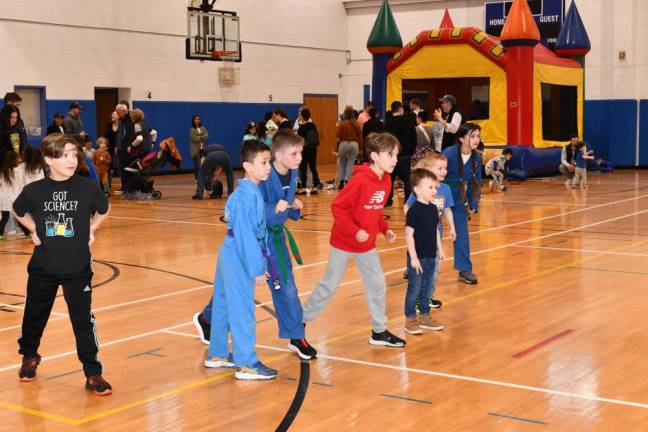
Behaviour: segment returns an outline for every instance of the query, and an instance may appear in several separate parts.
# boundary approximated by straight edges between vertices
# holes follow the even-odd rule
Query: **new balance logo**
[[[374,193],[369,201],[369,204],[378,204],[382,203],[385,197],[385,191],[376,191]]]
[[[91,291],[91,289],[88,285],[84,288],[83,292],[87,292]]]

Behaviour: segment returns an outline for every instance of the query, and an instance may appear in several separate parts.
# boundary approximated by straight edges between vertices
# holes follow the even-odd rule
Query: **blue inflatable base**
[[[513,151],[513,156],[508,164],[509,170],[518,170],[524,172],[527,177],[533,177],[557,174],[560,163],[562,148],[558,147],[546,148],[539,149],[531,147],[524,147],[510,146]]]

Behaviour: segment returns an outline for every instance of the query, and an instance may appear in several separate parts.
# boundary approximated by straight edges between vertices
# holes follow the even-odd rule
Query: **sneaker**
[[[406,345],[406,341],[390,333],[390,332],[386,330],[383,332],[377,333],[373,330],[369,342],[369,343],[373,345],[385,346],[394,347],[403,347]]]
[[[206,322],[202,316],[202,313],[196,313],[193,317],[193,322],[195,326],[198,331],[200,339],[204,344],[209,345],[210,341],[210,333],[211,327],[210,323]]]
[[[326,190],[330,190],[335,189],[335,185],[331,183],[326,183],[328,184],[324,185],[323,189]]]
[[[474,285],[478,283],[476,276],[471,272],[467,272],[461,271],[463,272],[459,272],[459,276],[458,279],[459,281],[467,284]]]
[[[88,377],[87,378],[85,386],[86,390],[91,390],[97,395],[103,396],[112,394],[112,387],[108,382],[103,379],[101,375],[96,375]]]
[[[343,190],[343,189],[345,185],[345,181],[340,181],[338,186],[338,190]]]
[[[571,180],[566,180],[565,182],[565,186],[571,186]]]
[[[237,367],[235,374],[235,378],[242,380],[269,380],[274,378],[278,375],[278,371],[274,369],[269,368],[259,361],[250,366],[246,367]]]
[[[442,307],[442,303],[440,300],[432,298],[430,298],[429,303],[429,307],[432,308],[437,309]]]
[[[505,186],[501,186],[501,188],[500,188],[502,192],[505,192],[509,189]]]
[[[318,193],[317,189],[313,189],[310,191],[310,195],[318,195]]]
[[[191,198],[194,200],[203,200],[203,197],[199,195],[193,195]]]
[[[419,325],[417,317],[406,317],[405,326],[405,331],[410,334],[415,335],[421,335],[423,332],[420,326]]]
[[[292,351],[297,353],[300,358],[307,360],[314,359],[317,355],[317,351],[309,344],[305,338],[300,339],[291,339],[288,345],[288,349]]]
[[[316,187],[318,189],[323,189],[324,187],[324,186],[321,182],[317,184]]]
[[[419,326],[424,329],[436,331],[440,331],[444,329],[444,325],[436,321],[428,314],[424,315],[420,315],[419,320]]]
[[[32,357],[23,356],[22,365],[19,374],[20,381],[27,382],[33,381],[36,377],[36,370],[41,361],[41,356],[37,354]]]
[[[208,357],[204,362],[204,366],[207,368],[231,368],[235,366],[233,357],[232,353],[229,353],[227,358],[213,357]]]

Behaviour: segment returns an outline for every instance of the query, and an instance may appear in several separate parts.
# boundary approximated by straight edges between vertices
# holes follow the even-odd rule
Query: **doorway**
[[[304,94],[303,98],[304,104],[310,110],[312,119],[318,130],[320,137],[320,144],[318,150],[317,157],[318,165],[325,164],[336,164],[336,157],[331,153],[335,150],[337,141],[336,136],[336,125],[338,113],[338,95]]]
[[[97,128],[97,136],[103,136],[106,125],[110,122],[111,115],[119,101],[119,88],[95,88],[95,95]]]

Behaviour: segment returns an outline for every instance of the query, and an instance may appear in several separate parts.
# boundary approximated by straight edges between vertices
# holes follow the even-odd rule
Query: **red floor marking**
[[[568,335],[574,331],[574,330],[569,329],[548,338],[524,350],[517,353],[512,356],[514,358],[520,358],[558,339]]]

